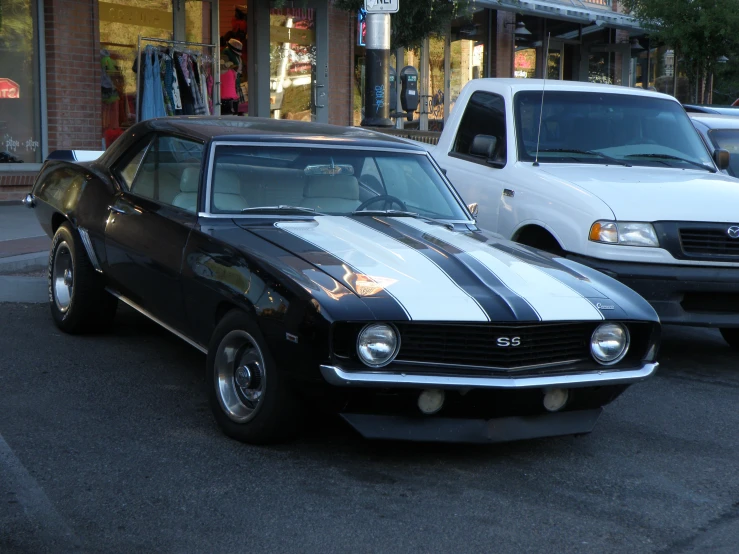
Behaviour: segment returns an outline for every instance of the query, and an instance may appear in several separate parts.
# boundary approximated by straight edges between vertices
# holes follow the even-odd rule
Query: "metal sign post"
[[[390,113],[389,59],[390,55],[390,13],[367,12],[366,19],[366,45],[365,86],[365,106],[364,117],[360,125],[364,126],[391,127],[393,124],[389,117]],[[366,0],[368,7],[371,0]]]

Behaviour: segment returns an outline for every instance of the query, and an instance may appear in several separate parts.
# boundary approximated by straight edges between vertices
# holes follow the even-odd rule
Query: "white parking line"
[[[8,490],[14,493],[14,498],[22,507],[26,516],[36,528],[36,538],[51,546],[58,552],[68,552],[81,547],[80,542],[55,508],[43,490],[25,468],[0,434],[0,479]]]

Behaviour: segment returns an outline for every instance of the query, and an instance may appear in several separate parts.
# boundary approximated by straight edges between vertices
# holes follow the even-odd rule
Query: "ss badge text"
[[[516,347],[521,345],[520,337],[499,337],[497,340],[497,346],[502,347]]]

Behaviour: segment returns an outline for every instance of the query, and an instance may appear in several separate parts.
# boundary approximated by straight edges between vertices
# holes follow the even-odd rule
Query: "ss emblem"
[[[521,342],[520,337],[499,337],[497,340],[497,346],[502,347],[515,347],[520,346]]]

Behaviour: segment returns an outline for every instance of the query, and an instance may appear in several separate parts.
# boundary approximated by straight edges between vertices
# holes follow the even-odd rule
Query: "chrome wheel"
[[[265,365],[262,353],[256,342],[249,333],[241,330],[234,330],[227,334],[220,343],[215,355],[215,386],[219,404],[229,419],[237,423],[246,423],[253,418],[261,406],[264,395],[266,382]]]
[[[74,282],[74,265],[71,252],[66,242],[60,242],[55,253],[51,278],[54,301],[59,311],[65,314],[72,303]]]

